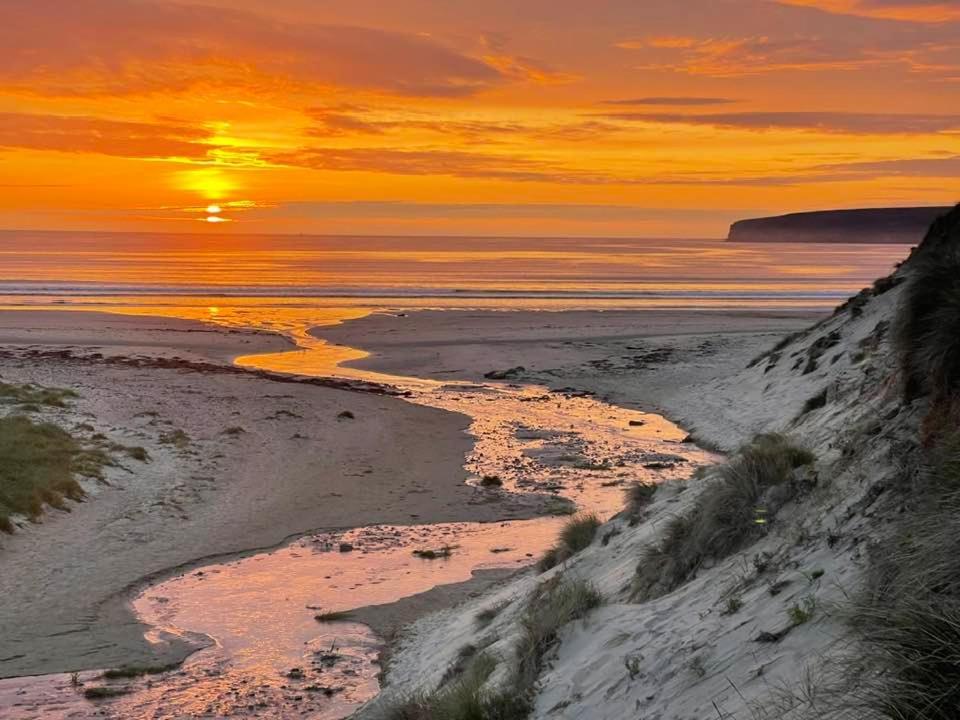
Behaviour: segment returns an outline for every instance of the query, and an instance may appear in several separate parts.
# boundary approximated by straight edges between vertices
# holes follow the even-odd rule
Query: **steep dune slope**
[[[854,680],[840,673],[860,652],[851,621],[851,600],[861,593],[871,563],[870,547],[893,533],[909,499],[904,478],[915,477],[924,457],[921,430],[930,405],[923,393],[906,397],[895,336],[898,311],[917,269],[960,246],[960,207],[935,223],[923,244],[902,267],[838,308],[833,316],[779,343],[737,374],[688,391],[674,400],[674,415],[699,437],[734,450],[761,433],[779,433],[811,452],[815,460],[792,463],[787,477],[763,485],[747,477],[750,527],[739,528],[732,552],[718,550],[725,520],[704,515],[704,508],[720,508],[733,517],[742,517],[744,508],[724,508],[713,501],[732,484],[742,489],[753,450],[686,482],[661,485],[650,503],[625,512],[600,528],[590,546],[541,575],[530,570],[489,594],[421,620],[407,631],[394,651],[381,697],[362,712],[364,718],[479,717],[589,718],[593,719],[887,717],[857,706]],[[562,614],[558,629],[536,647],[537,682],[525,685],[522,679],[530,656],[531,625],[557,608],[549,600],[570,583],[587,583],[603,596],[601,607]],[[701,529],[719,527],[716,543],[708,536],[684,572],[651,585],[651,562],[696,545],[695,530],[681,522],[693,516]],[[438,710],[437,697],[454,704],[477,703],[478,716]],[[412,692],[435,693],[419,703],[408,702]],[[482,656],[483,672],[470,663]]]

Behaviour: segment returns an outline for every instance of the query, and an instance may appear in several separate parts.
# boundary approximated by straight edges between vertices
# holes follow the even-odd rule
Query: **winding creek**
[[[6,719],[65,718],[299,717],[326,720],[346,717],[378,692],[378,654],[384,642],[368,627],[350,619],[323,620],[322,614],[390,603],[444,585],[468,580],[476,570],[520,568],[535,561],[554,541],[564,518],[557,514],[524,521],[505,517],[502,522],[363,527],[343,532],[317,532],[270,551],[198,568],[148,587],[130,600],[139,616],[153,628],[147,639],[161,644],[173,635],[201,639],[207,644],[177,669],[136,679],[102,680],[98,671],[0,681],[0,712]],[[318,319],[289,317],[281,329],[297,340],[299,351],[239,358],[238,365],[309,375],[332,375],[385,382],[410,392],[405,400],[470,415],[475,446],[464,462],[473,485],[484,476],[498,476],[503,487],[478,488],[475,502],[499,502],[505,492],[542,500],[544,493],[558,498],[546,508],[560,513],[569,502],[606,518],[620,510],[624,485],[639,479],[658,481],[687,477],[695,466],[711,462],[712,455],[681,441],[686,433],[660,416],[623,409],[577,393],[550,392],[544,387],[498,383],[438,382],[368,373],[341,364],[365,355],[357,350],[329,346],[306,332]],[[123,689],[116,697],[91,702],[79,692],[76,683]],[[250,324],[246,318],[218,318],[224,324]],[[413,553],[429,549],[441,556],[428,560]]]

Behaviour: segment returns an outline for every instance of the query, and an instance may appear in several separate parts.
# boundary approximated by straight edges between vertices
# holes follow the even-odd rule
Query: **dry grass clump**
[[[587,514],[579,514],[571,518],[564,526],[560,533],[557,546],[547,551],[538,564],[538,569],[542,572],[550,569],[563,562],[590,545],[594,539],[601,522],[596,514],[591,513]]]
[[[474,618],[477,625],[481,627],[485,627],[491,623],[509,606],[510,601],[503,601],[492,606],[483,609],[477,612]]]
[[[517,694],[532,692],[541,671],[545,655],[556,644],[558,631],[564,626],[583,617],[602,604],[603,598],[593,585],[582,579],[567,580],[557,575],[539,586],[532,595],[521,622],[523,632],[517,648]]]
[[[651,503],[658,487],[656,484],[645,482],[634,482],[625,490],[625,495],[627,510],[629,514],[634,516],[638,514]]]
[[[39,423],[21,414],[0,418],[0,531],[13,532],[10,514],[22,514],[35,521],[42,512],[45,504],[55,508],[65,509],[65,499],[81,500],[84,492],[74,475],[98,476],[103,466],[109,462],[108,456],[100,451],[84,449],[71,434],[51,423]]]
[[[102,677],[107,679],[130,678],[135,678],[147,675],[152,675],[161,674],[177,668],[178,664],[165,664],[163,665],[128,665],[117,668],[104,671]]]
[[[127,694],[132,691],[125,687],[103,686],[87,687],[83,692],[85,698],[91,700],[109,699]]]
[[[960,206],[946,217],[935,223],[920,249],[911,260],[909,279],[904,290],[897,319],[896,341],[900,356],[908,399],[926,393],[933,393],[935,401],[946,401],[960,382]]]
[[[508,693],[493,692],[484,688],[497,665],[497,660],[487,653],[479,653],[472,658],[463,673],[432,693],[415,695],[389,709],[385,717],[389,720],[520,720],[528,715],[528,707],[523,699]]]
[[[191,438],[187,433],[180,429],[175,429],[171,431],[162,433],[159,438],[160,443],[173,446],[179,449],[183,449],[189,446],[191,442]]]
[[[498,665],[496,659],[484,651],[476,654],[462,652],[458,662],[463,670],[449,673],[452,677],[433,692],[411,696],[388,710],[385,716],[388,720],[525,720],[532,709],[532,699],[546,653],[554,647],[561,627],[585,616],[589,611],[602,603],[602,596],[588,583],[581,580],[566,581],[558,576],[543,584],[532,594],[522,620],[522,635],[516,654],[517,668],[506,687],[494,690],[485,686]]]
[[[44,406],[62,408],[67,407],[67,401],[79,397],[77,393],[68,389],[43,387],[30,384],[13,384],[0,382],[0,404],[6,404],[24,406]]]
[[[866,671],[860,674],[856,693],[863,704],[883,717],[899,720],[955,720],[960,710],[960,442],[956,436],[947,445],[932,470],[926,472],[912,495],[915,507],[901,516],[895,534],[872,551],[866,594],[850,611],[851,621],[860,638]]]
[[[716,471],[717,479],[707,486],[687,514],[673,517],[667,522],[659,543],[646,550],[638,566],[635,581],[635,598],[648,599],[670,592],[691,577],[705,561],[721,559],[741,549],[761,535],[780,507],[795,496],[797,490],[795,470],[815,462],[814,456],[779,434],[760,435]]]

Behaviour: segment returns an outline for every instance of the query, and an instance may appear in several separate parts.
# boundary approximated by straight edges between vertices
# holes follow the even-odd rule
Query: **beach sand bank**
[[[474,503],[476,489],[465,483],[464,457],[471,447],[468,417],[377,394],[379,385],[357,392],[299,384],[230,368],[226,363],[239,356],[282,352],[294,346],[287,338],[272,333],[231,329],[185,320],[78,312],[0,312],[0,380],[73,388],[81,395],[68,410],[43,410],[66,427],[88,425],[114,442],[147,448],[148,464],[125,459],[107,474],[108,485],[89,484],[90,498],[67,513],[51,510],[41,522],[0,539],[0,591],[6,600],[0,612],[0,677],[181,659],[195,644],[149,647],[127,601],[147,581],[216,557],[248,553],[318,528],[519,518],[534,514],[531,504]],[[689,407],[690,392],[737,369],[787,331],[810,324],[810,312],[688,312],[655,310],[622,312],[496,312],[432,311],[378,314],[312,330],[316,336],[373,353],[352,365],[386,376],[483,381],[485,374],[522,367],[499,380],[589,391],[615,404],[651,410],[667,407],[695,417],[698,407]],[[475,591],[468,585],[356,614],[389,636],[403,624]],[[188,438],[184,443],[168,441],[177,429]]]
[[[709,395],[711,385],[743,369],[751,360],[771,347],[785,334],[801,330],[829,314],[821,311],[740,310],[702,311],[652,309],[637,311],[496,312],[492,311],[427,311],[408,313],[376,313],[337,325],[312,328],[311,334],[331,342],[366,350],[370,356],[346,364],[351,367],[374,372],[448,380],[484,381],[491,373],[502,382],[526,383],[590,392],[610,404],[660,413],[694,433],[701,426],[713,444],[727,450],[748,432],[741,429],[721,430],[732,422],[725,399]]]
[[[251,374],[109,363],[116,356],[179,358],[224,362],[237,355],[291,347],[285,338],[264,333],[238,332],[185,321],[78,313],[0,313],[0,381],[72,388],[80,395],[67,409],[47,408],[36,414],[38,420],[53,420],[82,438],[102,432],[111,442],[147,449],[148,463],[121,456],[102,482],[84,482],[89,497],[66,512],[49,510],[38,524],[25,524],[12,535],[0,537],[0,677],[148,662],[183,658],[188,647],[149,648],[143,637],[144,630],[126,606],[130,591],[148,578],[201,559],[271,547],[307,530],[373,524],[492,519],[503,509],[469,502],[474,490],[464,483],[463,457],[471,445],[465,416],[410,404],[394,397],[280,382]]]

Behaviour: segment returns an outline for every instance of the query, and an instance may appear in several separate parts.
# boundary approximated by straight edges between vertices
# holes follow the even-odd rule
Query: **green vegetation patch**
[[[111,463],[109,457],[103,450],[85,448],[70,433],[51,423],[37,422],[23,415],[11,415],[0,419],[0,531],[13,532],[10,514],[22,514],[35,521],[41,514],[45,505],[66,510],[65,499],[81,500],[85,494],[75,476],[101,477],[103,466]]]
[[[69,389],[40,387],[32,384],[15,384],[0,382],[0,404],[34,407],[42,406],[62,408],[67,407],[67,401],[79,397],[77,393]]]

